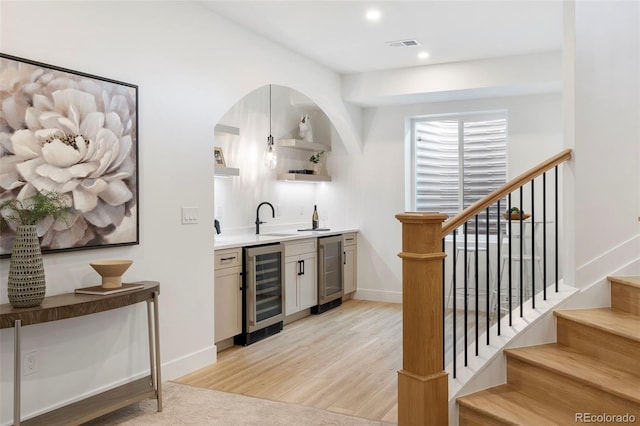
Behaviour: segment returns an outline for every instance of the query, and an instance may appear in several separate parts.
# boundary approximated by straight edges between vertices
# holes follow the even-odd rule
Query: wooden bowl
[[[522,217],[522,221],[527,219],[532,215],[528,214],[524,213],[525,214],[517,213],[512,213],[511,215],[507,214],[508,213],[503,213],[503,217],[508,220],[510,215],[511,221],[512,220],[520,220]]]
[[[132,260],[106,260],[102,261],[91,262],[90,265],[102,278],[102,288],[108,288],[110,289],[122,287],[122,276],[126,270],[130,267],[133,262]]]

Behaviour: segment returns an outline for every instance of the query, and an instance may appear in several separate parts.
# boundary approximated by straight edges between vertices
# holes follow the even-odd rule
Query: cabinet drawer
[[[294,256],[307,253],[315,253],[317,250],[317,241],[316,237],[311,239],[301,240],[289,242],[284,242],[285,249],[284,247],[285,256]]]
[[[345,233],[347,234],[343,234],[343,245],[346,246],[356,245],[357,243],[357,234],[355,233]]]
[[[217,269],[230,267],[241,266],[242,264],[242,251],[241,247],[236,249],[232,249],[215,251],[215,261],[214,268]]]

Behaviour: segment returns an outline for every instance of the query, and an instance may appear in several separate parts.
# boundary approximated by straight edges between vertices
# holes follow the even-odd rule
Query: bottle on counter
[[[316,205],[314,205],[314,210],[312,216],[312,229],[314,229],[314,230],[319,228],[319,218]]]

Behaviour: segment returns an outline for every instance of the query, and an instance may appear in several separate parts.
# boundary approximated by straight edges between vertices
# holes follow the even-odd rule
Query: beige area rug
[[[91,421],[87,425],[220,425],[228,426],[251,425],[269,426],[274,425],[290,426],[337,425],[342,426],[375,425],[391,425],[387,423],[343,415],[311,407],[281,402],[272,401],[174,383],[166,381],[163,385],[163,411],[158,413],[156,400],[146,400],[121,409],[115,412]]]

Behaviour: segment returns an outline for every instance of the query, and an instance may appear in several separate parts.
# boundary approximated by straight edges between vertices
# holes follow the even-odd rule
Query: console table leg
[[[14,395],[13,399],[14,405],[13,410],[14,426],[19,426],[21,417],[20,411],[21,405],[20,395],[21,393],[21,320],[15,320],[14,325]]]
[[[151,384],[154,389],[157,389],[156,366],[155,365],[154,347],[153,320],[151,304],[152,300],[147,300],[147,318],[148,332],[149,350],[150,364]]]
[[[154,316],[155,346],[156,368],[157,392],[158,412],[162,411],[162,387],[161,372],[160,349],[160,344],[159,321],[159,304],[158,300],[159,292],[155,290],[153,299],[154,301]]]

